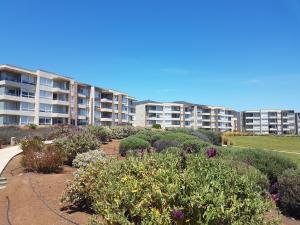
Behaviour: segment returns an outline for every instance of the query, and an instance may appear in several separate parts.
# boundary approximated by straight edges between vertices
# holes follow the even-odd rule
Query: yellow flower
[[[138,189],[135,189],[130,192],[134,193],[138,192]]]

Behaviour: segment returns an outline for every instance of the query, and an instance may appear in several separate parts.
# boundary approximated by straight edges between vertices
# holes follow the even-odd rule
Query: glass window
[[[53,99],[53,93],[52,92],[40,90],[40,98]]]
[[[22,116],[21,115],[20,120],[21,125],[29,124],[33,124],[34,120],[34,118],[29,116]]]
[[[30,98],[34,98],[35,97],[35,93],[32,91],[27,90],[29,89],[22,89],[22,97]]]
[[[52,105],[48,104],[45,104],[41,103],[40,106],[40,112],[52,112]]]
[[[42,125],[51,125],[51,118],[49,117],[40,117],[39,120],[39,124]]]
[[[43,85],[53,87],[53,80],[43,77],[40,77],[40,84]]]
[[[21,102],[21,110],[24,111],[34,111],[35,106],[34,103]]]
[[[27,75],[25,75],[23,74],[21,78],[21,82],[24,83],[31,84],[35,84],[35,78],[31,76]]]

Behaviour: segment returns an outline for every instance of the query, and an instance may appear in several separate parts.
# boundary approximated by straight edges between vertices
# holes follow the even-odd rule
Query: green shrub
[[[279,200],[278,204],[283,213],[289,216],[296,217],[294,218],[300,219],[300,170],[288,169],[281,174],[278,179],[278,186]]]
[[[210,141],[213,145],[221,145],[222,143],[221,133],[208,130],[200,128],[199,127],[198,131],[206,136]]]
[[[79,185],[72,190],[81,189],[84,182],[88,184],[81,199],[89,201],[95,213],[103,219],[102,223],[111,224],[195,224],[225,225],[234,224],[256,225],[264,224],[265,215],[273,205],[264,197],[265,191],[258,185],[256,180],[246,174],[241,175],[237,169],[218,159],[209,159],[192,154],[187,157],[187,168],[180,173],[178,169],[179,157],[174,154],[154,154],[146,154],[143,158],[131,157],[124,160],[114,161],[108,164],[97,165],[95,170],[95,165],[88,166],[86,170],[72,182]],[[78,191],[67,192],[66,199],[71,198],[70,204]],[[92,224],[101,224],[94,220]]]
[[[22,141],[21,143],[21,147],[23,151],[23,154],[21,162],[22,166],[24,166],[27,171],[34,171],[38,172],[47,173],[56,172],[60,170],[63,163],[64,156],[63,154],[56,146],[52,145],[45,145],[40,138],[28,138]]]
[[[76,156],[78,153],[82,153],[87,152],[91,150],[95,150],[99,149],[101,144],[95,136],[88,132],[83,131],[70,136],[70,137],[55,140],[55,144],[66,156],[66,162],[71,165],[73,160]]]
[[[141,150],[146,150],[150,148],[150,143],[140,138],[139,138],[132,136],[121,141],[119,148],[119,154],[123,156],[127,156],[125,155],[129,152],[137,152]]]
[[[164,149],[160,152],[163,153],[167,153],[179,155],[182,150],[181,148],[177,147],[169,147]]]
[[[253,166],[259,170],[263,173],[267,175],[271,183],[276,182],[278,177],[287,169],[296,169],[297,165],[289,159],[277,153],[269,151],[254,149],[242,149],[238,150],[230,151],[229,154],[233,159],[241,161]]]
[[[161,129],[161,125],[159,124],[154,124],[153,123],[152,128],[157,129]]]
[[[199,139],[205,142],[210,142],[209,138],[207,136],[200,132],[196,131],[191,131],[190,134],[197,137]]]
[[[82,167],[86,167],[88,164],[98,162],[96,161],[101,161],[106,160],[105,153],[101,150],[92,150],[87,152],[78,154],[77,155],[73,161],[72,164],[73,167],[77,168]]]
[[[190,153],[198,153],[202,151],[208,147],[210,146],[210,144],[206,142],[201,141],[196,139],[190,139],[192,140],[187,140],[183,142],[181,146],[182,146],[182,149]]]
[[[179,145],[177,141],[163,140],[157,140],[153,145],[153,147],[157,150],[155,151],[160,152],[165,149],[171,147],[175,147]]]
[[[65,204],[70,204],[73,206],[84,209],[89,210],[91,210],[92,204],[92,198],[91,194],[94,189],[94,186],[97,182],[97,175],[99,170],[102,170],[107,162],[105,161],[100,161],[102,160],[96,162],[88,164],[87,167],[79,167],[74,174],[73,180],[67,184],[66,190],[65,190],[62,199],[61,197],[61,202]]]
[[[186,134],[187,133],[177,132],[166,132],[161,139],[161,140],[176,141],[180,144],[187,140],[192,140],[190,139],[198,140],[198,138],[192,135]]]
[[[29,124],[28,126],[29,128],[34,130],[37,129],[37,125],[35,124]]]
[[[89,126],[88,129],[88,131],[96,137],[99,141],[104,142],[109,142],[112,138],[112,132],[110,128],[102,126]]]

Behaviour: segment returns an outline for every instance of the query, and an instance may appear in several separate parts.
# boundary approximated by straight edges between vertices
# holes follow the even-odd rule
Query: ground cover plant
[[[217,224],[264,224],[264,215],[272,208],[272,204],[263,188],[257,184],[263,179],[263,175],[251,166],[251,170],[255,170],[256,174],[251,176],[246,172],[242,172],[220,158],[209,158],[203,155],[189,154],[186,158],[186,163],[184,167],[179,168],[182,159],[180,155],[169,153],[153,153],[138,157],[130,157],[120,161],[113,160],[108,163],[99,162],[88,166],[75,177],[73,182],[68,186],[63,201],[81,206],[90,205],[95,214],[103,217],[107,224]],[[97,218],[90,224],[97,224]]]
[[[72,166],[76,168],[85,167],[89,164],[92,163],[99,161],[103,161],[106,160],[106,156],[104,152],[101,150],[90,150],[90,151],[78,154],[77,154],[75,158],[72,162]]]

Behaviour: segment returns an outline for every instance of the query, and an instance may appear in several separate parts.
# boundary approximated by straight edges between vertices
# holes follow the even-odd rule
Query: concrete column
[[[36,79],[36,83],[35,98],[35,103],[34,120],[34,124],[39,125],[39,112],[40,96],[40,78],[39,71]]]

